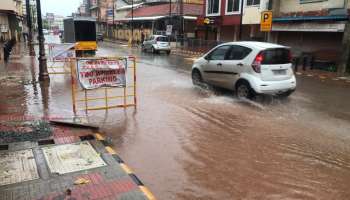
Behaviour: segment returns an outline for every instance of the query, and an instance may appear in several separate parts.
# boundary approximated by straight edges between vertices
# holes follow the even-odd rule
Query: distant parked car
[[[200,85],[203,83],[207,83],[232,90],[235,90],[238,98],[252,98],[257,94],[265,94],[276,95],[282,97],[287,97],[295,91],[296,85],[296,79],[292,69],[290,48],[272,43],[256,42],[231,42],[219,45],[194,62],[192,69],[192,80],[195,85]]]
[[[153,35],[143,42],[142,47],[142,51],[150,51],[153,53],[157,53],[161,51],[163,51],[167,53],[168,54],[170,54],[171,50],[170,44],[168,38],[168,37],[161,35]]]
[[[103,41],[104,40],[103,35],[102,33],[97,33],[96,36],[97,41]]]

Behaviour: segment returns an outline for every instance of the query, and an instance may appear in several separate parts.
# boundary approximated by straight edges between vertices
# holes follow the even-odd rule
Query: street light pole
[[[31,13],[30,4],[30,0],[26,0],[26,18],[28,30],[28,36],[27,40],[28,38],[29,55],[31,56],[35,56],[35,53],[33,45],[32,30],[32,24]]]
[[[134,11],[133,5],[134,1],[132,0],[131,3],[132,1],[131,8],[131,13],[132,17],[131,26],[131,46],[133,43],[133,36],[134,22],[133,24],[134,20],[134,14],[133,9]]]
[[[240,9],[241,15],[240,19],[239,32],[239,40],[242,40],[242,35],[243,23],[242,25],[243,21],[243,14],[244,4],[244,0],[241,0],[240,3],[241,3],[240,7],[241,5]]]
[[[172,11],[172,4],[171,0],[169,0],[169,25],[171,25]]]
[[[36,0],[37,8],[37,12],[38,30],[39,50],[39,59],[38,57],[39,63],[39,81],[49,81],[49,76],[47,68],[47,59],[45,53],[45,48],[44,44],[45,40],[43,33],[41,10],[41,7],[40,0]]]

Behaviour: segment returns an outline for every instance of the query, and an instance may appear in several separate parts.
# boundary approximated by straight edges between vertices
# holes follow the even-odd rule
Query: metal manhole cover
[[[94,149],[88,141],[85,141],[76,143],[44,147],[42,148],[47,162],[50,169],[51,173],[65,174],[67,173],[90,169],[99,167],[106,166],[106,164],[100,156]]]
[[[29,150],[24,150],[12,152],[0,152],[0,185],[5,185],[27,181],[32,180],[40,178],[37,171],[37,168],[32,149],[27,149]]]

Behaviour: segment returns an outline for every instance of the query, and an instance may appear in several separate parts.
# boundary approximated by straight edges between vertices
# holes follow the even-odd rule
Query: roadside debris
[[[80,178],[74,181],[74,185],[79,185],[86,184],[90,183],[90,180],[84,178]]]
[[[12,124],[10,123],[0,122],[0,144],[5,144],[14,142],[31,141],[36,141],[40,139],[50,137],[52,134],[52,130],[50,124],[44,121],[34,121],[30,122],[25,122],[17,124],[13,123]]]

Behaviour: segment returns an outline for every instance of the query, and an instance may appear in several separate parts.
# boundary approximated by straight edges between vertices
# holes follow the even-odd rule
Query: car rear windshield
[[[159,37],[155,40],[157,41],[162,42],[167,42],[168,41],[167,37]]]
[[[262,64],[287,64],[291,62],[290,59],[290,50],[285,48],[277,48],[275,49],[271,49],[265,50],[262,52],[263,58]]]

